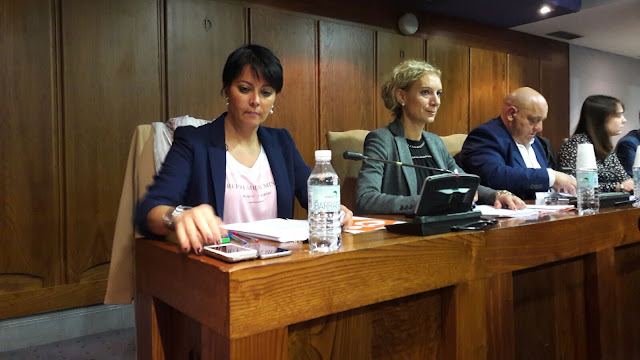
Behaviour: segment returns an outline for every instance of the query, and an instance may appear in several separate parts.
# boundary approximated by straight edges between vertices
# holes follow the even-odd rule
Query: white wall
[[[572,135],[578,123],[582,102],[590,95],[600,94],[613,96],[621,100],[625,105],[625,115],[627,122],[621,135],[612,138],[613,144],[617,143],[618,139],[629,131],[640,128],[639,114],[640,110],[640,60],[573,45],[570,45],[570,131]]]

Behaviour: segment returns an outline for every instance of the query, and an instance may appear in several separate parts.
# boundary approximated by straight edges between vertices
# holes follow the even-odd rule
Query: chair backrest
[[[355,191],[357,183],[357,179],[361,164],[361,162],[343,159],[343,151],[349,151],[362,152],[365,138],[369,131],[367,130],[350,130],[342,132],[327,132],[327,141],[329,149],[332,151],[332,164],[341,181],[341,203],[353,211],[355,203]]]
[[[467,137],[467,134],[453,134],[446,136],[441,136],[447,150],[452,157],[458,154],[461,150],[463,144]]]

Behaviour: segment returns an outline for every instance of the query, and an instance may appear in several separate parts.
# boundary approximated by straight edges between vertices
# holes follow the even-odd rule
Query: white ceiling
[[[579,12],[555,17],[511,28],[515,30],[566,42],[572,44],[639,59],[640,55],[640,0],[582,0],[582,7]],[[584,36],[581,38],[570,40],[564,40],[544,35],[556,31],[564,31]]]

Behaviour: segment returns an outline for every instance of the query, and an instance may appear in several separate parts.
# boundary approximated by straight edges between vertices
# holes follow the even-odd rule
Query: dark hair
[[[234,79],[239,76],[246,65],[250,66],[253,72],[256,77],[262,77],[278,94],[281,90],[283,85],[283,71],[279,60],[272,51],[265,47],[253,44],[241,46],[230,54],[227,59],[224,68],[222,76],[223,86],[223,90],[229,88]]]
[[[582,106],[580,117],[575,133],[586,133],[594,145],[594,150],[597,158],[602,159],[606,158],[611,152],[613,148],[610,137],[606,129],[606,120],[608,116],[617,112],[617,105],[620,104],[624,110],[624,105],[617,99],[613,97],[604,95],[593,95],[586,98]]]

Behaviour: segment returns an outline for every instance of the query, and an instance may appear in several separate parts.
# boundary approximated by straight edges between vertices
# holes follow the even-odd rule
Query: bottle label
[[[309,186],[309,211],[329,212],[340,211],[340,185],[324,185],[322,186]]]
[[[594,188],[599,186],[597,172],[595,171],[577,171],[576,176],[577,184],[578,188]]]

